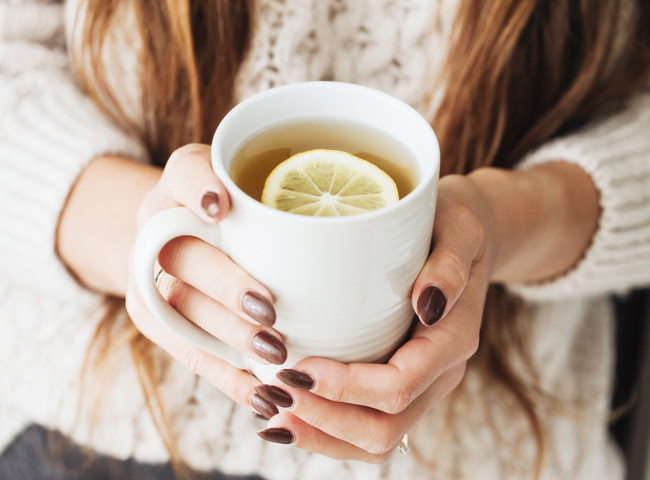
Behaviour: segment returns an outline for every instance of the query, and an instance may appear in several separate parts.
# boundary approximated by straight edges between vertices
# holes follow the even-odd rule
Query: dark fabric
[[[131,459],[124,461],[91,452],[87,452],[58,433],[47,430],[34,424],[21,433],[0,455],[0,480],[168,480],[177,480],[169,464],[144,464]],[[257,475],[243,476],[231,476],[216,472],[202,473],[192,472],[190,478],[198,480],[264,480]]]
[[[624,297],[615,299],[617,322],[616,343],[617,347],[615,391],[612,400],[613,410],[625,412],[611,425],[611,431],[624,452],[627,465],[627,480],[641,480],[649,478],[647,458],[650,445],[650,288],[635,291]]]

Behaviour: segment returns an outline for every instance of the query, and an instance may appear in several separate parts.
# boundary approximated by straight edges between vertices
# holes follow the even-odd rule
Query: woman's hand
[[[413,287],[412,304],[420,319],[410,338],[392,357],[387,364],[346,364],[319,358],[308,358],[296,364],[292,370],[280,372],[279,379],[271,386],[257,387],[258,395],[285,408],[280,414],[271,419],[266,430],[259,433],[262,438],[281,443],[291,443],[304,449],[337,458],[381,462],[394,450],[403,436],[433,403],[453,390],[462,379],[467,361],[477,349],[483,308],[493,262],[492,220],[485,199],[474,183],[465,176],[448,176],[440,181],[433,240],[433,250]]]
[[[275,321],[273,299],[269,291],[219,250],[194,237],[182,237],[169,242],[160,253],[158,260],[165,273],[157,276],[157,283],[162,294],[172,306],[184,316],[237,351],[261,363],[283,364],[287,354],[280,335],[271,328]],[[206,223],[216,223],[227,215],[230,206],[229,195],[210,167],[210,149],[208,145],[192,144],[176,150],[171,156],[158,182],[141,203],[137,221],[141,226],[154,214],[161,210],[180,205],[188,207]],[[189,369],[208,380],[229,397],[241,404],[251,406],[267,419],[277,412],[277,408],[256,395],[254,388],[259,382],[254,376],[177,338],[154,319],[144,305],[131,274],[126,295],[127,310],[138,329]]]
[[[273,385],[257,387],[259,395],[287,409],[271,419],[267,429],[259,433],[265,439],[281,443],[292,443],[304,449],[337,458],[380,462],[386,459],[412,425],[439,399],[453,390],[461,382],[468,359],[477,351],[484,302],[490,281],[537,281],[563,273],[578,262],[591,240],[599,217],[598,195],[590,176],[578,166],[558,160],[521,172],[489,168],[480,169],[467,176],[448,176],[440,180],[431,254],[413,286],[412,304],[420,319],[409,339],[386,364],[345,364],[318,358],[309,358],[280,373]]]

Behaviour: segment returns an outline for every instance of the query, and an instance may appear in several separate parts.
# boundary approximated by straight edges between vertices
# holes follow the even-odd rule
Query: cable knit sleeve
[[[633,288],[650,284],[650,91],[646,90],[631,99],[622,110],[591,123],[579,131],[545,144],[522,161],[520,168],[525,169],[544,162],[559,160],[572,162],[580,166],[592,177],[600,196],[601,215],[598,226],[590,245],[580,261],[572,270],[557,278],[536,285],[508,285],[511,291],[529,300],[547,300],[612,293],[623,293]]]
[[[55,234],[59,216],[71,188],[82,169],[95,157],[109,153],[123,155],[143,161],[147,157],[142,146],[106,119],[89,99],[76,86],[70,70],[65,44],[63,7],[60,2],[0,1],[0,276],[52,295],[63,296],[74,294],[78,286],[55,254]]]

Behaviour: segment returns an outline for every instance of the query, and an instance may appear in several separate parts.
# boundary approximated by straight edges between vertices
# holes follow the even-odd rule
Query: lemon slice
[[[376,210],[397,202],[399,198],[396,184],[391,177],[378,167],[367,161],[345,152],[335,150],[317,149],[296,154],[281,163],[271,172],[266,181],[261,198],[262,203],[282,211],[309,216],[344,216],[358,214]]]

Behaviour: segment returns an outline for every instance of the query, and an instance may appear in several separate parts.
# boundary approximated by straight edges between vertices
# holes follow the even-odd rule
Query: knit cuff
[[[574,134],[549,142],[523,160],[518,168],[525,169],[547,162],[561,160],[570,162],[580,166],[590,175],[599,193],[599,200],[602,211],[596,232],[588,248],[579,262],[568,273],[538,284],[508,284],[509,290],[529,300],[540,301],[613,293],[624,293],[632,288],[650,284],[650,93],[633,97],[624,110],[606,118],[596,121]]]
[[[93,158],[106,154],[117,154],[141,161],[146,160],[146,151],[140,143],[109,122],[99,111],[90,99],[79,91],[67,73],[48,71],[47,77],[32,72],[9,80],[3,78],[0,87],[2,114],[0,121],[0,245],[4,257],[0,265],[0,274],[12,280],[39,290],[44,294],[60,296],[74,295],[79,287],[55,253],[56,231],[59,217],[71,188],[81,171]]]

